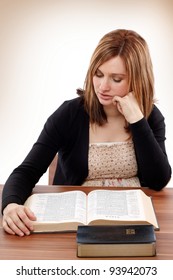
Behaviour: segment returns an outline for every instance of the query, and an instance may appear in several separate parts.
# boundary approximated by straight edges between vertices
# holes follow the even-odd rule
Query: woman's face
[[[122,97],[126,95],[127,94],[129,90],[128,85],[128,80],[126,68],[123,59],[119,56],[117,56],[112,58],[104,63],[99,67],[98,68],[93,78],[93,83],[94,89],[100,103],[104,106],[112,105],[112,100],[114,96],[118,96]]]

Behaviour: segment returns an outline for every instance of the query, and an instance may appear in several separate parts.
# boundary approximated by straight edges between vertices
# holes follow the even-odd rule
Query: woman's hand
[[[4,229],[7,233],[15,235],[15,234],[20,236],[29,235],[30,233],[33,229],[32,221],[36,220],[36,218],[34,214],[29,208],[22,205],[19,205],[15,203],[9,203],[11,204],[7,205],[3,212],[3,217],[2,224]]]
[[[124,115],[124,116],[127,121],[127,122],[131,124],[136,122],[142,119],[143,118],[143,114],[142,113],[135,97],[132,91],[123,97],[115,96],[114,95],[113,101],[113,105],[114,103],[117,107],[117,108],[122,115]]]

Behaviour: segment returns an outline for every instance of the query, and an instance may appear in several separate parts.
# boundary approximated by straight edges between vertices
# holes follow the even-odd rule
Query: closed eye
[[[99,70],[96,70],[95,75],[97,77],[101,77],[99,78],[103,77],[103,73]]]
[[[113,81],[117,83],[119,83],[123,80],[121,79],[117,79],[113,78]]]

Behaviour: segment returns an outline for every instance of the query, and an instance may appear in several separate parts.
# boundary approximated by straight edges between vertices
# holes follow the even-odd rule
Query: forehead
[[[117,57],[114,57],[105,62],[98,67],[99,70],[106,73],[113,74],[126,74],[126,69],[124,61],[120,56],[115,56]]]

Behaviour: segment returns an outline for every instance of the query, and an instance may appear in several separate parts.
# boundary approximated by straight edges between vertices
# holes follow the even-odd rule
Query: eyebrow
[[[109,75],[116,76],[123,76],[123,77],[128,75],[125,73],[112,73]],[[98,71],[102,73],[103,75],[103,73],[98,67],[96,71]]]
[[[127,74],[123,73],[113,73],[110,75],[115,76],[127,76]]]

